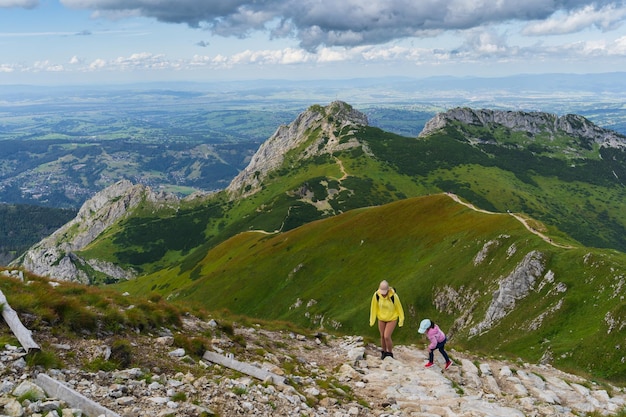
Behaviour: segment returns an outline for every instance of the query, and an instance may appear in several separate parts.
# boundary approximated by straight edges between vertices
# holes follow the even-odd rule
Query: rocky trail
[[[426,352],[411,347],[401,346],[396,349],[395,359],[381,361],[370,355],[361,369],[367,382],[364,388],[370,392],[382,394],[382,398],[400,411],[397,415],[406,416],[574,416],[595,412],[605,415],[620,412],[626,405],[626,398],[623,389],[601,387],[591,384],[579,377],[561,372],[549,366],[525,364],[512,365],[506,362],[476,358],[453,351],[450,352],[455,364],[443,371],[443,359],[435,357],[439,365],[429,368],[423,368],[427,360]]]
[[[491,416],[550,416],[623,415],[626,409],[626,393],[623,388],[595,384],[545,365],[511,363],[474,357],[449,349],[454,364],[444,372],[441,367],[442,359],[436,355],[437,366],[425,368],[427,350],[413,346],[395,346],[394,357],[381,360],[376,346],[365,343],[362,337],[335,337],[328,335],[307,335],[253,328],[238,328],[233,336],[220,335],[211,340],[209,351],[226,358],[232,358],[256,369],[263,369],[283,379],[280,383],[267,379],[263,380],[201,358],[195,358],[173,344],[172,334],[133,337],[130,341],[141,365],[119,370],[87,372],[78,365],[102,356],[107,351],[109,340],[83,339],[62,340],[45,334],[44,349],[51,350],[67,361],[64,369],[45,369],[27,364],[27,357],[22,348],[6,345],[0,352],[0,416],[40,416],[63,417],[88,415],[74,405],[62,401],[37,388],[38,374],[45,374],[82,396],[96,402],[109,411],[93,417],[140,416],[325,416],[339,417],[362,416],[468,417]],[[187,331],[196,332],[215,324],[190,319],[186,324]]]

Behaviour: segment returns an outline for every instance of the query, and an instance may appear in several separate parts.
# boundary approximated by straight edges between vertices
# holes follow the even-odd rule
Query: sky
[[[496,77],[519,74],[544,73],[597,73],[626,71],[626,0],[288,0],[0,0],[0,85],[29,84],[39,85],[132,83],[146,81],[199,81],[276,79],[307,80],[403,76],[418,78],[436,76],[475,76]]]

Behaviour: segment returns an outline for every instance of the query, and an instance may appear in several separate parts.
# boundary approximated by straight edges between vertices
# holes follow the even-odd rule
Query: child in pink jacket
[[[434,363],[434,350],[437,349],[442,355],[446,362],[444,370],[448,368],[452,363],[444,348],[447,341],[446,335],[435,323],[428,319],[425,319],[421,321],[418,332],[427,336],[430,342],[428,347],[429,351],[429,360],[425,367],[431,367]]]

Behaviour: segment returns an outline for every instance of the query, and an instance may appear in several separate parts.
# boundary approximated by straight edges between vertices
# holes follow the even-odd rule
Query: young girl
[[[452,363],[444,348],[447,341],[446,335],[435,323],[428,319],[425,319],[421,321],[418,331],[421,334],[426,334],[430,342],[428,347],[429,351],[429,360],[425,367],[431,367],[434,363],[434,350],[437,349],[442,355],[446,362],[444,370],[448,368]]]

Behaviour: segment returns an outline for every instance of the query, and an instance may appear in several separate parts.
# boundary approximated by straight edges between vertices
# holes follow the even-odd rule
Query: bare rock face
[[[545,269],[544,262],[544,257],[542,253],[537,251],[532,251],[526,255],[522,261],[517,266],[509,275],[500,281],[498,290],[494,292],[492,301],[482,321],[470,330],[470,336],[476,335],[488,330],[501,319],[514,309],[516,301],[526,297],[533,289],[536,283],[542,275]]]
[[[572,136],[582,137],[597,143],[603,147],[626,148],[626,137],[615,132],[597,126],[582,116],[569,114],[558,118],[558,115],[540,112],[503,111],[482,109],[478,110],[466,108],[455,108],[439,114],[427,122],[419,137],[425,136],[444,127],[451,121],[456,121],[475,126],[486,126],[497,124],[514,130],[527,132],[534,134],[545,132],[553,134],[560,132],[566,133]]]
[[[76,217],[51,235],[30,248],[27,252],[13,262],[11,266],[20,266],[38,275],[55,277],[55,279],[88,283],[92,282],[88,271],[93,269],[115,279],[130,279],[135,275],[133,271],[126,270],[112,263],[101,260],[92,260],[84,259],[75,252],[83,249],[97,238],[102,232],[144,201],[153,204],[159,205],[177,203],[177,198],[173,195],[162,193],[155,193],[148,187],[141,185],[133,185],[130,181],[122,180],[98,193],[92,198],[84,203]]]
[[[345,136],[351,130],[368,124],[367,117],[346,103],[340,101],[336,101],[325,107],[312,106],[306,111],[300,114],[291,124],[279,127],[275,133],[266,141],[262,144],[251,160],[248,166],[237,175],[226,189],[232,195],[244,196],[252,194],[258,190],[263,179],[270,172],[280,167],[284,163],[286,153],[304,145],[304,148],[298,157],[304,158],[354,147],[361,144],[354,138],[346,141]],[[337,136],[338,131],[342,133],[342,140]]]

